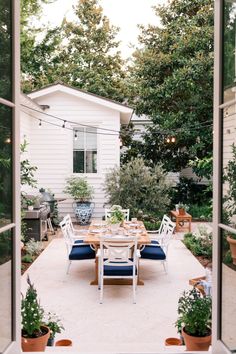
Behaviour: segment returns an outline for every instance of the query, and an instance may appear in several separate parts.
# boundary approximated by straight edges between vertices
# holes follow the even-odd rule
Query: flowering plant
[[[48,328],[49,326],[50,332],[50,338],[52,339],[55,337],[56,333],[61,333],[61,330],[64,330],[64,326],[62,324],[60,319],[55,313],[49,312],[48,313],[44,319],[44,323]]]

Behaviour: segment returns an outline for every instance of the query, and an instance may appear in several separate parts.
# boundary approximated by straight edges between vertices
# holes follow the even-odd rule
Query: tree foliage
[[[75,21],[63,20],[61,26],[53,28],[36,28],[30,26],[32,15],[35,19],[40,17],[40,4],[56,0],[22,0],[23,8],[21,23],[22,70],[23,76],[23,89],[27,92],[46,86],[48,84],[59,81],[99,95],[121,101],[125,99],[126,85],[126,71],[123,69],[124,63],[118,50],[119,42],[115,41],[119,29],[111,25],[108,18],[103,15],[103,9],[99,4],[99,0],[80,0],[74,7]],[[40,40],[38,34],[44,32]]]
[[[212,153],[212,135],[213,75],[213,0],[173,0],[166,6],[159,6],[154,9],[161,20],[161,27],[151,26],[146,27],[140,26],[141,32],[139,39],[141,47],[134,53],[134,63],[132,69],[132,78],[136,91],[134,100],[137,113],[149,115],[154,125],[149,128],[145,138],[145,142],[142,147],[142,154],[146,159],[155,163],[159,161],[163,163],[164,168],[168,170],[177,171],[181,168],[187,166],[190,159],[210,157]],[[167,143],[167,137],[175,135],[176,143]]]
[[[160,165],[158,165],[153,168],[146,166],[144,160],[136,158],[119,168],[119,167],[112,168],[106,176],[104,188],[109,204],[114,205],[120,205],[124,208],[129,208],[131,215],[137,217],[138,212],[142,211],[143,214],[161,216],[166,212],[170,202],[169,196],[170,186],[166,179],[166,175]]]

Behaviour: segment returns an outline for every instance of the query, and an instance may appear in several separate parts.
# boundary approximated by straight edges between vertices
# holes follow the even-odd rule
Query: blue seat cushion
[[[77,240],[74,242],[75,244],[80,243],[84,243],[84,240]]]
[[[91,249],[92,248],[88,245],[84,245],[86,246],[73,246],[71,251],[69,255],[69,260],[77,260],[90,259],[94,259],[95,257],[95,251]]]
[[[132,276],[133,274],[133,266],[131,265],[124,266],[120,266],[104,265],[104,275],[107,276]],[[137,268],[136,266],[135,273],[137,276]]]
[[[162,248],[158,246],[147,245],[140,253],[141,253],[141,258],[147,259],[160,260],[165,260],[166,258],[166,256]]]
[[[159,245],[159,242],[155,240],[153,240],[152,239],[151,244],[154,244]]]

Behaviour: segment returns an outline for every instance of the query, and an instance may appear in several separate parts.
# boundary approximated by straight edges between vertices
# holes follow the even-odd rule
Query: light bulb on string
[[[172,137],[171,140],[172,143],[175,143],[176,142],[176,138],[174,137]]]
[[[65,128],[66,120],[64,120],[62,127],[63,130]]]
[[[169,136],[166,140],[167,143],[170,143],[170,139]]]
[[[78,138],[77,131],[76,129],[74,136],[74,140],[77,141]]]
[[[42,126],[42,120],[40,118],[39,123],[39,128],[43,127]]]

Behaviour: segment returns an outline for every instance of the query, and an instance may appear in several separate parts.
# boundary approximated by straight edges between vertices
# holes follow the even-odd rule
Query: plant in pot
[[[81,225],[85,225],[89,223],[94,208],[94,204],[90,201],[92,198],[94,191],[92,187],[85,178],[77,177],[71,177],[67,179],[66,180],[66,188],[65,186],[64,192],[68,194],[73,198],[75,202],[72,205],[74,209],[76,218],[79,224]]]
[[[230,233],[232,234],[228,234],[226,238],[227,242],[229,243],[230,251],[232,259],[234,265],[236,265],[236,234]]]
[[[202,296],[200,292],[194,288],[188,291],[184,291],[182,295],[179,299],[178,306],[178,314],[179,316],[176,322],[177,329],[182,329],[182,336],[183,336],[187,351],[207,351],[211,343],[211,324],[212,302],[210,296]]]
[[[108,220],[108,224],[109,224],[112,231],[112,232],[116,232],[121,225],[125,218],[124,214],[122,211],[122,207],[119,205],[113,205],[110,209],[110,216]]]
[[[21,307],[22,323],[22,332],[21,343],[23,352],[32,352],[36,351],[40,352],[44,351],[50,334],[49,328],[44,325],[43,319],[44,311],[40,304],[38,299],[37,292],[30,280],[29,275],[27,278],[28,288],[25,296],[22,295]]]
[[[50,336],[47,343],[47,346],[53,346],[54,344],[55,337],[56,333],[61,333],[62,330],[64,330],[64,327],[60,319],[55,313],[49,312],[48,312],[44,319],[45,324],[50,330]]]
[[[178,211],[179,215],[183,215],[187,212],[189,208],[188,205],[185,204],[181,202],[179,202],[176,206],[176,210]]]
[[[25,202],[28,208],[28,210],[32,210],[31,211],[34,209],[34,205],[36,200],[36,198],[27,198]]]

